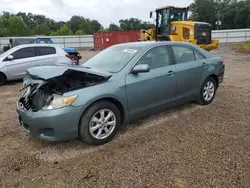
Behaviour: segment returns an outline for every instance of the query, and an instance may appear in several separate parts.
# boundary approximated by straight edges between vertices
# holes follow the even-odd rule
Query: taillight
[[[223,60],[221,60],[221,64],[224,65],[225,65],[225,61]]]
[[[66,57],[70,59],[71,59],[71,56],[69,54],[65,54]]]

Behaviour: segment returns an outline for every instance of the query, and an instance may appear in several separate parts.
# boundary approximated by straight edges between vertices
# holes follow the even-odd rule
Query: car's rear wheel
[[[201,90],[200,88],[200,93],[197,99],[197,102],[202,105],[207,105],[211,103],[212,103],[212,102],[214,98],[216,93],[217,87],[216,81],[211,77],[208,77],[204,82],[202,85]]]
[[[75,55],[71,55],[70,57],[72,61],[72,64],[75,65],[79,65],[79,60],[77,56]]]
[[[0,86],[4,85],[6,81],[6,78],[4,74],[2,73],[0,73]]]
[[[89,144],[94,145],[101,145],[106,143],[110,141],[115,135],[119,126],[120,126],[121,122],[121,116],[119,110],[114,104],[107,101],[102,101],[94,104],[88,108],[86,112],[82,116],[79,128],[79,134],[83,141],[84,141]]]

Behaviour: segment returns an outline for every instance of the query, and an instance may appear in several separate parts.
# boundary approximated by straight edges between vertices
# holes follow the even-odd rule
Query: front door
[[[6,63],[8,72],[11,76],[11,78],[16,79],[20,79],[24,78],[26,74],[26,70],[34,66],[36,66],[37,57],[35,55],[35,51],[34,47],[26,47],[28,48],[23,48],[16,51],[11,54],[9,54],[13,56],[13,59],[11,60],[7,60]]]
[[[172,64],[170,60],[169,51],[167,46],[158,46],[151,49],[144,54],[138,62],[137,64],[148,64],[150,67],[150,72],[146,73],[133,74],[131,73],[127,75],[126,80],[127,99],[128,103],[129,115],[133,117],[139,114],[148,112],[157,108],[163,107],[169,103],[174,102],[175,98],[176,90],[175,65]]]

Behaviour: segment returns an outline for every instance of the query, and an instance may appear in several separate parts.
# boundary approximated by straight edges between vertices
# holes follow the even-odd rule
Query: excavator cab
[[[191,43],[200,47],[208,51],[218,48],[219,42],[220,41],[212,39],[212,28],[211,24],[204,22],[194,21],[188,18],[189,7],[181,7],[168,6],[159,8],[154,11],[156,14],[156,18],[154,18],[156,23],[154,28],[148,29],[149,30],[142,29],[140,35],[140,39],[137,41],[179,41]],[[150,19],[153,15],[153,12],[150,12]]]
[[[176,21],[185,21],[187,20],[189,7],[180,7],[166,6],[168,7],[164,7],[156,9],[156,39],[160,41],[163,40],[170,40],[169,37],[171,29],[171,22]],[[152,17],[152,11],[150,14],[150,17]]]

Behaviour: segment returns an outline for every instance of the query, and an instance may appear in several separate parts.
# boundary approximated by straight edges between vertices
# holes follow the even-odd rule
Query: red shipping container
[[[115,31],[98,33],[94,33],[94,49],[97,50],[102,50],[113,45],[123,43],[132,42],[136,42],[140,37],[140,31],[138,30],[130,30],[126,31]]]

